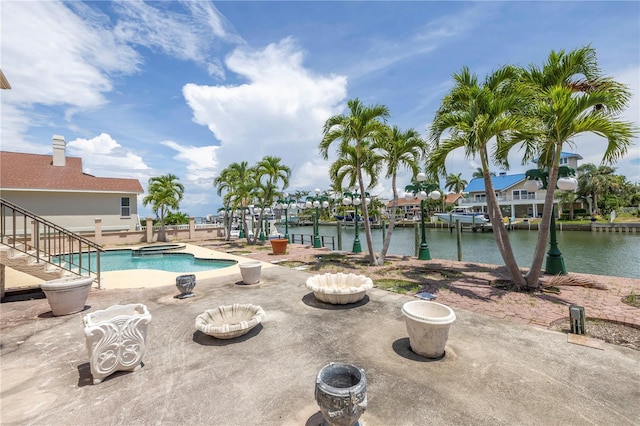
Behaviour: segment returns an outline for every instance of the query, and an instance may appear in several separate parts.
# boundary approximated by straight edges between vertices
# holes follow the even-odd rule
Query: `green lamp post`
[[[343,195],[344,197],[342,201],[345,206],[353,205],[355,210],[354,215],[354,219],[355,233],[352,251],[354,253],[362,253],[361,243],[359,237],[358,211],[358,207],[362,202],[361,195],[356,191],[352,192],[344,192]],[[369,193],[365,192],[364,194],[365,198],[364,202],[368,205],[370,202]]]
[[[425,222],[424,218],[425,214],[424,203],[428,196],[432,200],[437,200],[441,198],[441,194],[438,190],[439,186],[433,183],[426,183],[426,175],[423,173],[418,173],[412,184],[405,187],[405,198],[410,201],[416,199],[420,199],[421,222],[421,242],[419,247],[418,256],[419,260],[431,260],[430,251],[426,239]]]
[[[321,248],[322,246],[321,241],[319,235],[319,207],[328,208],[329,206],[328,197],[319,195],[321,191],[318,187],[314,191],[316,195],[314,196],[307,197],[306,204],[305,204],[307,208],[315,208],[314,235],[313,248]]]
[[[289,198],[289,194],[283,191],[282,198],[277,200],[277,207],[284,210],[285,216],[285,233],[284,238],[288,240],[289,244],[291,241],[288,232],[288,209],[293,208],[297,206],[295,199]]]
[[[556,232],[555,221],[556,212],[554,203],[552,206],[552,211],[550,227],[550,248],[547,254],[545,273],[552,275],[566,275],[567,272],[563,257],[558,247]],[[540,189],[547,189],[548,179],[548,171],[539,169],[532,169],[525,173],[527,180],[524,185],[525,189],[530,192],[534,192]],[[576,189],[578,184],[577,180],[571,176],[575,176],[575,172],[572,168],[565,166],[559,166],[558,179],[556,186],[559,190],[571,191]]]

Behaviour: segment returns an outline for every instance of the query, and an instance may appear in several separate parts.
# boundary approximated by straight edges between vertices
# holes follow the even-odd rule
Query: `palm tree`
[[[446,176],[445,188],[450,191],[454,191],[457,195],[458,194],[462,193],[465,187],[467,186],[468,182],[461,177],[462,173],[456,174],[451,173]]]
[[[565,143],[571,144],[571,140],[579,134],[592,132],[606,139],[607,144],[603,159],[603,164],[611,164],[625,154],[637,130],[632,123],[619,120],[618,115],[627,105],[632,95],[626,86],[600,74],[595,49],[587,46],[567,53],[563,50],[558,52],[552,51],[542,67],[531,65],[523,76],[526,87],[534,96],[530,111],[522,110],[539,120],[536,138],[524,139],[525,155],[522,163],[538,158],[539,165],[548,170],[548,183],[538,239],[531,267],[525,278],[529,287],[538,288],[549,232],[562,149]],[[505,158],[511,147],[521,142],[513,140],[501,145],[497,157]]]
[[[349,115],[335,115],[326,120],[323,129],[323,138],[319,146],[320,152],[324,159],[328,159],[328,150],[334,142],[339,141],[340,151],[346,152],[346,146],[351,146],[355,149],[356,171],[358,187],[361,194],[365,193],[365,186],[362,174],[363,159],[367,156],[371,144],[376,140],[386,136],[386,125],[380,120],[386,120],[389,116],[389,111],[387,107],[382,105],[364,106],[360,100],[356,98],[348,101]],[[365,232],[371,265],[378,265],[372,242],[371,230],[366,203],[362,203],[362,211],[365,228]]]
[[[148,195],[143,200],[143,206],[151,204],[154,213],[160,217],[161,227],[158,237],[158,241],[166,241],[165,218],[166,213],[171,209],[179,210],[179,203],[183,198],[184,190],[184,186],[178,182],[179,178],[173,174],[167,174],[161,176],[149,178]]]
[[[225,240],[230,241],[230,234],[233,216],[233,210],[232,205],[236,195],[233,193],[235,181],[233,175],[233,171],[227,167],[221,171],[219,175],[214,179],[213,184],[217,189],[217,193],[220,197],[224,191],[225,193],[223,200],[223,208],[225,216]]]
[[[472,178],[483,178],[484,174],[483,169],[480,167],[479,166],[473,174],[472,173]],[[496,176],[495,172],[491,172],[490,170],[489,175],[492,176]]]
[[[500,253],[514,282],[521,288],[526,284],[515,259],[508,235],[503,224],[503,218],[492,183],[489,168],[489,142],[496,137],[499,141],[508,137],[521,138],[526,136],[527,121],[509,113],[522,106],[525,100],[515,84],[519,76],[518,70],[512,67],[504,67],[489,75],[481,85],[465,66],[460,72],[453,75],[455,85],[443,100],[430,129],[431,150],[427,169],[433,175],[446,175],[445,161],[448,155],[456,149],[464,148],[467,158],[479,156],[481,161],[489,216]],[[447,130],[450,134],[441,142],[441,138]]]
[[[283,190],[289,185],[289,179],[291,175],[291,169],[285,165],[281,163],[281,158],[270,156],[265,156],[261,161],[257,163],[255,170],[256,188],[259,188],[259,193],[257,198],[262,208],[259,216],[259,220],[254,231],[254,236],[258,235],[259,230],[264,218],[264,208],[272,205],[275,200],[279,195],[277,189],[281,183]]]
[[[235,162],[226,167],[226,178],[230,180],[231,184],[232,199],[232,207],[233,211],[240,209],[241,215],[241,230],[246,233],[247,242],[251,241],[246,226],[246,207],[253,201],[252,192],[255,186],[254,170],[248,166],[248,162],[243,161],[239,163]]]
[[[401,167],[411,170],[413,176],[416,176],[419,171],[419,163],[424,157],[427,149],[427,145],[416,130],[412,128],[405,131],[400,130],[397,126],[387,129],[387,136],[377,141],[373,146],[381,157],[382,161],[387,167],[386,178],[391,178],[391,184],[393,195],[391,210],[392,214],[384,243],[379,258],[379,262],[383,264],[391,241],[395,225],[395,214],[398,204],[397,181],[397,174]]]
[[[608,193],[613,192],[619,187],[620,183],[618,177],[614,174],[615,168],[608,166],[602,166],[598,167],[591,163],[587,163],[578,167],[579,174],[578,183],[578,191],[586,196],[589,195],[592,197],[595,215],[600,214],[600,209],[598,205],[599,200],[605,197]]]

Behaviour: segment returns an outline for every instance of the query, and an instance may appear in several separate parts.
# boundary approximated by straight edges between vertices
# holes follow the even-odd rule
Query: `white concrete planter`
[[[84,320],[84,332],[90,360],[90,365],[94,384],[100,383],[103,379],[116,371],[137,371],[141,366],[142,358],[146,349],[147,326],[151,321],[151,316],[144,304],[129,304],[127,305],[114,305],[106,309],[85,315]]]
[[[335,304],[346,304],[355,303],[364,298],[367,290],[373,288],[373,283],[371,279],[362,275],[337,273],[335,274],[324,274],[312,276],[306,280],[306,287],[311,290],[316,298],[326,303]]]
[[[232,305],[227,305],[208,310],[196,317],[195,324],[196,329],[206,334],[219,339],[231,339],[245,334],[262,322],[265,316],[265,312],[260,306],[249,304],[234,304]]]
[[[43,282],[40,286],[46,296],[54,316],[61,316],[79,312],[83,310],[94,279],[93,277],[67,277]]]
[[[451,324],[456,320],[456,316],[453,310],[449,307],[439,303],[427,301],[411,301],[404,304],[402,308],[403,313],[412,351],[419,355],[429,358],[441,358],[444,354],[448,335]]]
[[[239,263],[242,279],[244,284],[256,284],[260,281],[261,269],[262,263],[259,261],[248,261]]]

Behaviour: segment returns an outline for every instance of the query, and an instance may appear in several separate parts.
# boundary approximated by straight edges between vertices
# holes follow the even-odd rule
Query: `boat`
[[[456,208],[450,212],[444,213],[436,213],[435,216],[442,221],[446,223],[451,226],[455,225],[456,221],[460,221],[461,224],[467,224],[476,225],[480,227],[489,222],[489,221],[482,212],[475,212],[468,208]]]

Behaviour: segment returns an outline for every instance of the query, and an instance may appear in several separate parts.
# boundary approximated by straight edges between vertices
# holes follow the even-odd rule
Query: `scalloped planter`
[[[127,305],[117,305],[85,315],[84,320],[84,332],[90,360],[90,366],[94,384],[100,383],[103,379],[116,371],[136,371],[142,367],[142,358],[146,349],[146,343],[147,327],[151,320],[151,316],[144,304],[129,304]]]
[[[315,398],[324,419],[323,425],[341,425],[349,426],[357,424],[360,417],[367,407],[367,383],[364,370],[350,364],[340,363],[330,363],[320,370],[316,379]]]
[[[255,284],[259,283],[260,279],[262,262],[258,261],[248,261],[239,263],[242,279],[244,284]]]
[[[445,346],[448,339],[448,335],[451,324],[456,320],[456,316],[453,310],[449,307],[439,303],[427,301],[411,301],[404,304],[402,308],[403,313],[412,351],[419,355],[429,358],[439,358],[443,356],[445,352]]]
[[[307,288],[313,291],[315,297],[321,301],[332,304],[348,304],[355,303],[363,299],[367,291],[374,287],[371,279],[363,275],[338,273],[332,274],[328,273],[314,276],[308,278],[305,284]]]
[[[241,336],[245,334],[262,322],[265,316],[265,312],[260,306],[249,304],[237,304],[227,305],[208,310],[196,317],[195,324],[195,328],[203,333],[219,339],[230,339]]]
[[[272,253],[275,255],[281,255],[286,254],[286,250],[288,242],[288,240],[286,239],[272,239],[268,241],[270,241],[272,248]]]
[[[60,316],[67,315],[79,312],[83,310],[94,279],[93,277],[66,277],[58,279],[42,282],[41,287],[46,296],[54,316]]]

